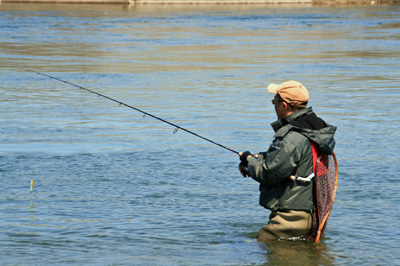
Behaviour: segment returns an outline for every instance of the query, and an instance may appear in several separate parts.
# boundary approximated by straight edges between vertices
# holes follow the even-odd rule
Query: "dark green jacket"
[[[248,159],[248,166],[249,174],[252,178],[260,183],[260,204],[266,208],[272,210],[314,210],[313,193],[313,182],[293,180],[289,178],[292,175],[303,177],[307,177],[313,172],[311,140],[318,144],[320,152],[332,154],[335,144],[334,135],[336,127],[326,124],[323,120],[316,116],[311,107],[302,109],[287,117],[279,120],[271,124],[275,132],[274,139],[267,152],[262,152]]]

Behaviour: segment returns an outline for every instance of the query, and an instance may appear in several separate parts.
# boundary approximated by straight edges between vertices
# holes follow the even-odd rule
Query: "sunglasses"
[[[273,98],[272,103],[274,106],[276,102],[284,102],[284,100],[280,99],[274,99]]]

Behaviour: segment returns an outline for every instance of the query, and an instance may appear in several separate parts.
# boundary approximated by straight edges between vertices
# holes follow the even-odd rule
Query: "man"
[[[334,134],[337,128],[327,124],[314,113],[311,107],[306,108],[309,98],[308,90],[300,83],[295,81],[288,81],[279,85],[271,83],[268,87],[268,91],[276,96],[272,100],[278,120],[271,124],[275,132],[274,139],[267,152],[262,152],[253,155],[249,152],[239,153],[241,161],[239,169],[243,176],[247,175],[260,183],[260,204],[271,211],[269,223],[261,228],[258,233],[257,239],[262,242],[276,239],[299,238],[306,238],[310,233],[312,222],[312,213],[315,209],[313,193],[313,159],[312,142],[317,145],[319,153],[332,154],[335,145]]]

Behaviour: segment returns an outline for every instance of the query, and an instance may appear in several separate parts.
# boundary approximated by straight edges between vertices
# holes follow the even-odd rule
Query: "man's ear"
[[[289,110],[290,108],[290,107],[287,103],[283,101],[282,103],[284,107],[285,110]]]

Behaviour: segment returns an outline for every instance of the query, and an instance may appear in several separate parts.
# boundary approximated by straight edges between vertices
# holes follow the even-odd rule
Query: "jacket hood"
[[[337,127],[328,124],[320,118],[313,112],[312,107],[308,107],[300,110],[287,117],[280,119],[275,122],[271,124],[276,133],[274,137],[282,137],[290,131],[296,131],[302,134],[318,145],[321,152],[329,154],[332,154],[335,144],[334,135],[336,131]]]

